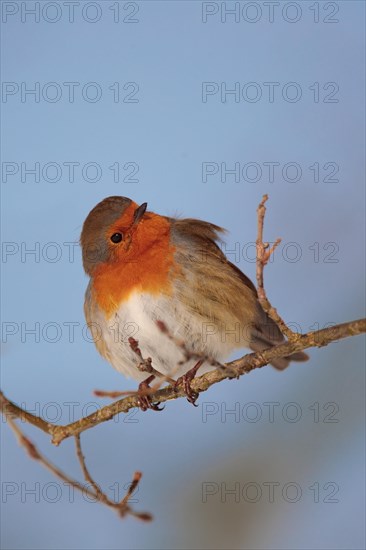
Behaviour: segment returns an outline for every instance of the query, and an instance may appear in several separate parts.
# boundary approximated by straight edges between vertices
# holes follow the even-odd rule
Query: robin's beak
[[[147,207],[147,203],[146,202],[142,204],[135,210],[134,214],[133,225],[137,225],[142,218],[145,212]]]

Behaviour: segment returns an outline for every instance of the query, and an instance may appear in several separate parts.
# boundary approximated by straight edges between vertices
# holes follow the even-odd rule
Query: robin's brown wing
[[[243,325],[250,327],[250,347],[256,352],[278,344],[284,341],[284,337],[277,325],[267,314],[263,309],[258,299],[256,288],[250,279],[236,266],[228,260],[218,244],[221,240],[220,234],[226,231],[222,228],[211,223],[193,219],[172,220],[172,231],[173,239],[180,245],[178,257],[181,264],[185,266],[185,275],[195,274],[190,285],[183,285],[183,299],[187,301],[196,312],[202,315],[206,314],[221,321],[225,318],[228,323],[233,319],[238,318]],[[281,358],[272,362],[275,367],[281,369],[285,368],[291,360],[304,361],[309,358],[305,353],[299,352],[288,358]],[[207,300],[200,303],[197,297],[203,294]],[[209,306],[209,311],[205,310]]]
[[[218,243],[222,240],[221,235],[225,230],[220,227],[205,221],[193,219],[182,219],[180,220],[172,220],[172,242],[177,246],[176,258],[182,269],[181,294],[182,300],[188,301],[195,311],[204,315],[205,308],[209,308],[206,316],[230,323],[230,319],[237,319],[243,324],[253,322],[257,314],[257,294],[253,283],[238,268],[228,261]],[[189,285],[186,284],[189,279]]]

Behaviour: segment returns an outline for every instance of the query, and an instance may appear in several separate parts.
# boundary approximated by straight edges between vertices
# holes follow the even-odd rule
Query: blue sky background
[[[294,8],[281,1],[270,23],[266,3],[240,3],[239,21],[228,15],[225,22],[220,2],[111,2],[107,0],[85,9],[86,1],[76,5],[74,24],[64,3],[46,7],[41,1],[39,23],[21,7],[34,8],[34,2],[2,2],[2,228],[2,389],[11,399],[60,422],[69,422],[72,402],[76,417],[95,408],[92,390],[136,388],[104,362],[84,333],[83,296],[87,281],[81,266],[80,250],[69,243],[77,243],[84,218],[98,201],[112,194],[128,196],[161,214],[203,218],[228,228],[227,256],[253,279],[255,275],[251,246],[256,234],[256,207],[263,193],[271,195],[265,230],[268,240],[281,236],[283,241],[266,272],[267,293],[286,320],[297,324],[304,331],[361,317],[364,313],[364,10],[364,2],[297,2]],[[364,549],[364,340],[359,337],[310,351],[311,360],[279,373],[268,367],[238,381],[220,383],[201,396],[196,410],[184,400],[168,403],[163,413],[140,412],[93,429],[82,437],[89,467],[102,487],[122,488],[138,468],[144,475],[134,508],[154,512],[155,522],[145,525],[131,518],[121,521],[112,512],[77,495],[72,499],[67,488],[23,454],[6,425],[2,423],[2,548],[7,549],[233,548]],[[44,435],[29,427],[25,430],[44,452],[67,472],[81,479],[71,440],[54,449]],[[231,174],[222,183],[219,172],[202,180],[202,165],[209,161],[213,166],[255,163],[263,172],[258,181],[236,181]],[[250,483],[264,491],[257,503],[227,495],[227,502],[220,502],[222,483],[230,488]],[[240,84],[240,99],[228,94],[224,103],[219,92],[202,101],[202,82],[215,82],[219,90]],[[303,174],[298,182],[284,180],[281,169],[288,163],[297,163]],[[290,503],[281,493],[288,482],[301,488],[300,500]],[[245,99],[245,84],[252,82],[263,94],[256,103]],[[302,97],[295,103],[283,98],[288,82],[294,82]],[[39,103],[28,94],[22,102],[21,87],[32,88],[39,81]],[[202,501],[202,490],[206,482],[214,483],[218,493]],[[40,163],[40,182],[22,170],[22,163],[28,168]],[[87,101],[96,87],[83,88],[92,81],[103,94],[98,102]],[[74,103],[69,102],[65,82],[76,82]],[[273,183],[268,182],[268,162],[278,162]],[[268,499],[267,482],[278,483],[273,502]],[[268,421],[268,402],[276,402],[274,422]],[[119,82],[121,100],[116,103],[110,86]],[[278,82],[272,103],[265,82]],[[77,162],[73,183],[64,163]],[[115,183],[110,165],[120,164],[120,179]],[[137,164],[136,182],[122,181]],[[111,8],[119,3],[120,21],[115,24]],[[139,85],[135,103],[122,102]],[[39,338],[25,331],[39,324]],[[224,413],[239,406],[240,418]],[[314,163],[319,163],[319,182],[314,181]],[[203,23],[203,10],[217,10]],[[56,89],[61,90],[60,101],[50,102]],[[97,163],[99,173],[85,167],[86,163]],[[75,323],[74,338],[69,338],[69,323]],[[301,416],[296,423],[288,420],[294,413]],[[257,413],[262,415],[256,423],[248,421]],[[319,102],[313,97],[319,82]],[[208,407],[218,412],[205,417]],[[125,17],[138,20],[134,23],[122,22]],[[58,88],[44,86],[53,81]]]

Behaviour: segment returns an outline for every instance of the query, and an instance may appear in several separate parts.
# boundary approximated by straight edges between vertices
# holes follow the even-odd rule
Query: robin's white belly
[[[221,334],[213,324],[187,310],[181,302],[173,298],[158,298],[149,294],[141,294],[136,292],[107,320],[103,312],[94,310],[92,322],[98,327],[97,334],[94,330],[94,338],[102,338],[103,354],[116,370],[139,381],[146,379],[149,374],[138,370],[139,359],[129,344],[129,337],[136,339],[144,359],[151,357],[154,369],[175,379],[185,373],[197,363],[197,359],[191,359],[183,364],[178,363],[185,360],[183,350],[157,326],[157,321],[162,321],[166,326],[173,337],[184,341],[188,349],[197,353],[201,353],[221,361],[227,357],[236,346],[230,341],[225,341]],[[201,367],[198,374],[202,374],[214,368],[207,364]]]

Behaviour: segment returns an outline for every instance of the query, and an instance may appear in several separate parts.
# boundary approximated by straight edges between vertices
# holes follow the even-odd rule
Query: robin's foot
[[[164,409],[164,407],[159,408],[160,402],[156,403],[152,403],[149,393],[150,387],[150,383],[155,379],[155,375],[150,375],[147,379],[140,383],[138,388],[139,402],[140,409],[145,412],[148,408],[156,411],[160,411]]]
[[[199,406],[195,404],[195,403],[199,395],[199,393],[195,391],[191,388],[191,382],[195,377],[199,368],[200,368],[203,363],[203,360],[199,360],[196,365],[185,374],[181,377],[175,382],[174,387],[175,391],[178,391],[178,387],[181,385],[183,388],[186,395],[188,401],[195,406]]]

